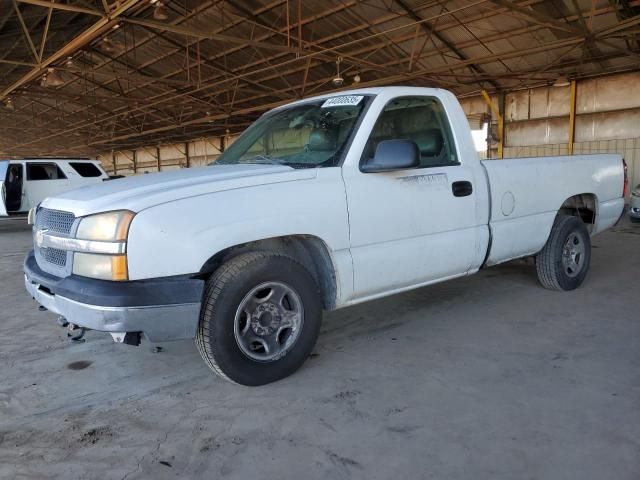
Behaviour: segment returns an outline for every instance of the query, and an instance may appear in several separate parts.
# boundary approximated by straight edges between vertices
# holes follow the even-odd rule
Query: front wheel
[[[555,290],[573,290],[580,286],[586,277],[590,264],[591,246],[589,233],[584,223],[578,217],[564,215],[557,217],[544,248],[536,257],[536,267],[539,281],[545,288]]]
[[[315,345],[321,322],[321,306],[319,292],[313,277],[303,266],[293,259],[281,254],[265,252],[252,252],[240,255],[223,264],[207,282],[196,341],[200,354],[211,369],[223,378],[242,385],[257,386],[276,381],[292,374],[303,364]]]

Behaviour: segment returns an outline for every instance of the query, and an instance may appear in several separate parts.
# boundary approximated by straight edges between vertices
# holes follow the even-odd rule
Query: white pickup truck
[[[25,283],[31,297],[75,327],[109,332],[116,341],[139,345],[142,334],[153,343],[195,337],[198,350],[211,369],[228,380],[245,385],[261,385],[288,376],[301,366],[312,350],[320,327],[322,309],[331,310],[477,272],[480,268],[533,255],[540,284],[554,290],[571,290],[582,284],[590,264],[590,237],[614,225],[623,213],[627,171],[619,155],[584,155],[479,161],[465,114],[453,94],[436,88],[388,87],[348,91],[302,100],[273,109],[256,121],[214,164],[205,167],[128,178],[72,191],[43,201],[35,214],[34,249],[24,261]]]

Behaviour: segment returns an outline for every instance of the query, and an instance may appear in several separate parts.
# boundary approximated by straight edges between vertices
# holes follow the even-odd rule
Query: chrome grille
[[[66,265],[67,251],[51,248],[42,248],[40,252],[44,260],[60,267],[64,267]]]
[[[75,219],[75,217],[72,213],[44,208],[40,208],[36,213],[35,226],[35,231],[44,230],[64,236],[70,236]],[[36,259],[40,264],[41,268],[53,274],[62,275],[65,270],[67,262],[67,251],[53,248],[38,248],[36,245]]]
[[[37,212],[36,219],[36,229],[46,229],[53,232],[69,235],[74,221],[75,217],[72,213],[44,208],[42,208]]]

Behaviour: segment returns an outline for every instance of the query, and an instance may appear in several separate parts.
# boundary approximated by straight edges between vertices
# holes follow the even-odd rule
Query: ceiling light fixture
[[[337,72],[336,77],[332,78],[332,82],[335,87],[341,87],[344,83],[344,79],[340,74],[340,66],[342,59],[342,57],[338,56],[336,60],[336,66]]]
[[[562,87],[569,86],[570,84],[570,82],[566,76],[560,76],[553,84],[554,87]]]
[[[356,73],[353,77],[352,79],[353,83],[353,85],[356,85],[360,83],[361,79],[360,75]]]
[[[158,1],[155,5],[154,11],[153,14],[153,18],[157,20],[167,20],[169,17],[169,13],[168,9],[164,6],[162,2]]]
[[[48,68],[46,73],[43,76],[40,85],[44,87],[57,87],[63,85],[65,82],[59,73],[56,72],[54,68]]]
[[[7,97],[4,101],[3,103],[5,108],[10,111],[14,111],[15,109],[15,107],[11,98],[9,97]]]
[[[114,51],[114,49],[113,42],[107,37],[106,37],[102,39],[101,44],[101,48],[105,51],[110,53]]]
[[[106,37],[101,40],[100,46],[103,51],[107,53],[118,54],[124,53],[126,47],[122,43],[116,40],[112,40],[108,37]]]

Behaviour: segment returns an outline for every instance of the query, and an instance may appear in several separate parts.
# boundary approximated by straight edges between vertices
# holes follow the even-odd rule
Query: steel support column
[[[504,142],[504,118],[503,114],[504,106],[504,94],[500,94],[499,104],[497,107],[486,90],[482,90],[481,92],[484,99],[490,108],[492,113],[492,117],[495,118],[498,130],[497,158],[503,158]]]
[[[577,88],[576,81],[572,80],[570,84],[570,106],[569,127],[568,150],[568,155],[573,155],[574,146],[575,138],[575,124],[576,102],[576,94]]]

